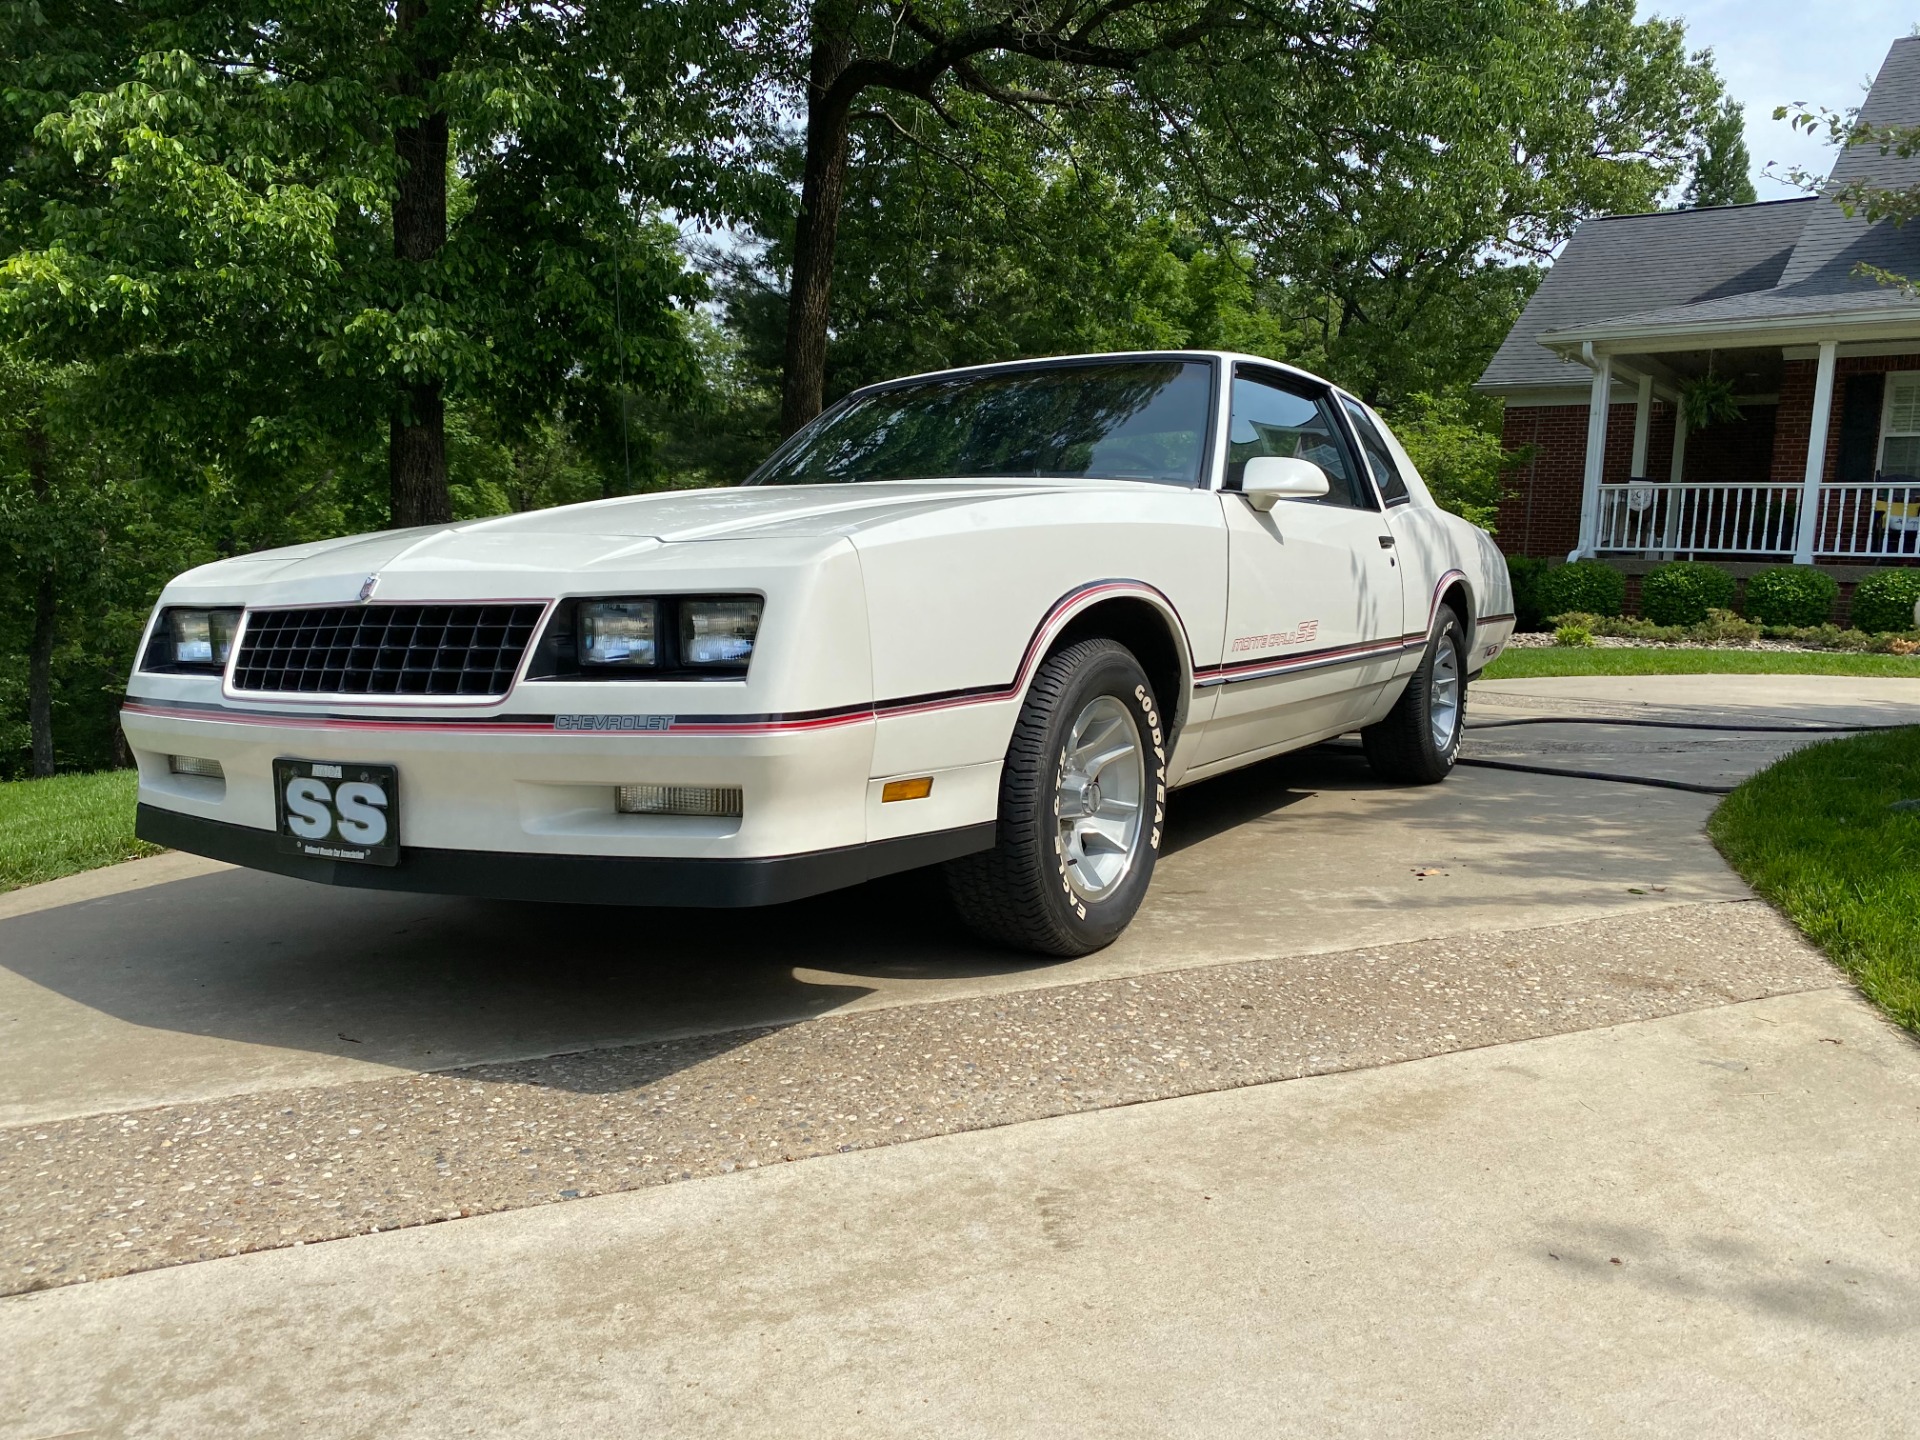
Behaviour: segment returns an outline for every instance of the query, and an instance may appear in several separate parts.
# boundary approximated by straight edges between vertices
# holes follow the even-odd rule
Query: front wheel
[[[1003,768],[996,842],[991,850],[948,863],[948,888],[962,917],[981,936],[1009,946],[1062,957],[1085,955],[1112,942],[1133,918],[1147,890],[1159,847],[1164,816],[1166,730],[1150,683],[1132,653],[1112,640],[1093,639],[1070,646],[1043,661],[1021,712]]]
[[[1440,621],[1420,665],[1399,700],[1383,720],[1360,731],[1364,749],[1373,770],[1383,779],[1402,783],[1431,784],[1445,779],[1456,763],[1464,722],[1467,683],[1464,627],[1452,608],[1441,608]]]

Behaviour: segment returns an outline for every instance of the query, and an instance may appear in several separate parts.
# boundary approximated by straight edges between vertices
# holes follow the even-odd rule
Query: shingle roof
[[[1780,282],[1783,289],[1818,283],[1836,291],[1873,283],[1850,276],[1855,263],[1911,267],[1920,256],[1920,232],[1886,222],[1871,226],[1864,216],[1847,216],[1839,206],[1824,200],[1807,226]],[[1894,43],[1862,106],[1860,120],[1871,127],[1920,125],[1920,38],[1910,37]],[[1862,179],[1877,188],[1904,189],[1920,183],[1920,159],[1881,154],[1878,146],[1853,146],[1839,152],[1828,182],[1833,188]]]
[[[1478,382],[1478,388],[1503,391],[1543,386],[1583,385],[1592,378],[1586,367],[1561,360],[1539,343],[1542,335],[1604,323],[1654,331],[1711,323],[1782,320],[1833,313],[1867,315],[1896,310],[1920,311],[1911,295],[1853,272],[1862,263],[1908,275],[1920,275],[1920,225],[1870,224],[1823,197],[1799,200],[1602,219],[1582,224]],[[1904,38],[1893,44],[1862,108],[1862,119],[1872,125],[1920,125],[1920,38]],[[1864,177],[1876,186],[1902,188],[1920,184],[1920,160],[1880,154],[1877,147],[1853,147],[1840,152],[1828,184],[1833,188]]]
[[[1579,226],[1478,381],[1479,388],[1500,390],[1541,386],[1586,386],[1592,377],[1587,367],[1562,360],[1537,342],[1544,332],[1633,313],[1657,311],[1690,302],[1766,290],[1779,280],[1816,200],[1804,199],[1594,219]]]

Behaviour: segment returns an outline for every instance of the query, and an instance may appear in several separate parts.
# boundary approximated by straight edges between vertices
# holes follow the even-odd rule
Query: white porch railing
[[[1816,534],[1815,554],[1838,559],[1866,559],[1894,555],[1914,555],[1920,547],[1920,485],[1824,487],[1821,493],[1820,525]]]
[[[1604,552],[1672,552],[1694,554],[1758,554],[1791,553],[1795,543],[1801,488],[1797,485],[1759,484],[1664,485],[1662,484],[1601,486],[1597,550]]]
[[[1799,484],[1631,484],[1600,487],[1596,550],[1610,554],[1789,556],[1795,552],[1803,490]],[[1813,549],[1818,558],[1870,563],[1877,558],[1920,554],[1920,484],[1826,486],[1820,490]]]

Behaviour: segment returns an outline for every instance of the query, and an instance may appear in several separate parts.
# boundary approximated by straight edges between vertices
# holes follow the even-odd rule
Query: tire
[[[1360,731],[1365,753],[1374,772],[1383,779],[1399,783],[1430,784],[1444,780],[1455,766],[1466,714],[1467,682],[1464,626],[1453,608],[1442,607],[1438,624],[1420,664],[1397,703],[1384,719]]]
[[[1132,920],[1148,887],[1161,841],[1165,804],[1166,729],[1151,685],[1133,654],[1113,640],[1091,638],[1046,658],[1037,673],[1014,729],[1001,779],[996,845],[990,850],[947,863],[948,890],[962,919],[981,937],[1011,947],[1057,957],[1083,956],[1110,944]],[[1079,761],[1098,760],[1089,777],[1076,768],[1076,736]],[[1096,812],[1075,816],[1074,808],[1091,801]]]

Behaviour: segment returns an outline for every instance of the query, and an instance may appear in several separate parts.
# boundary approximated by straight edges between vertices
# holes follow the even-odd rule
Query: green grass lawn
[[[1828,651],[1758,651],[1730,649],[1557,648],[1509,649],[1485,669],[1485,679],[1518,679],[1557,676],[1736,673],[1920,677],[1920,657]]]
[[[136,774],[132,769],[0,783],[0,892],[151,853],[159,849],[134,838]]]
[[[1894,802],[1920,799],[1920,726],[1817,744],[1794,753],[1746,781],[1729,795],[1709,821],[1709,834],[1736,870],[1852,975],[1867,995],[1907,1029],[1920,1031],[1920,809],[1894,810]]]

